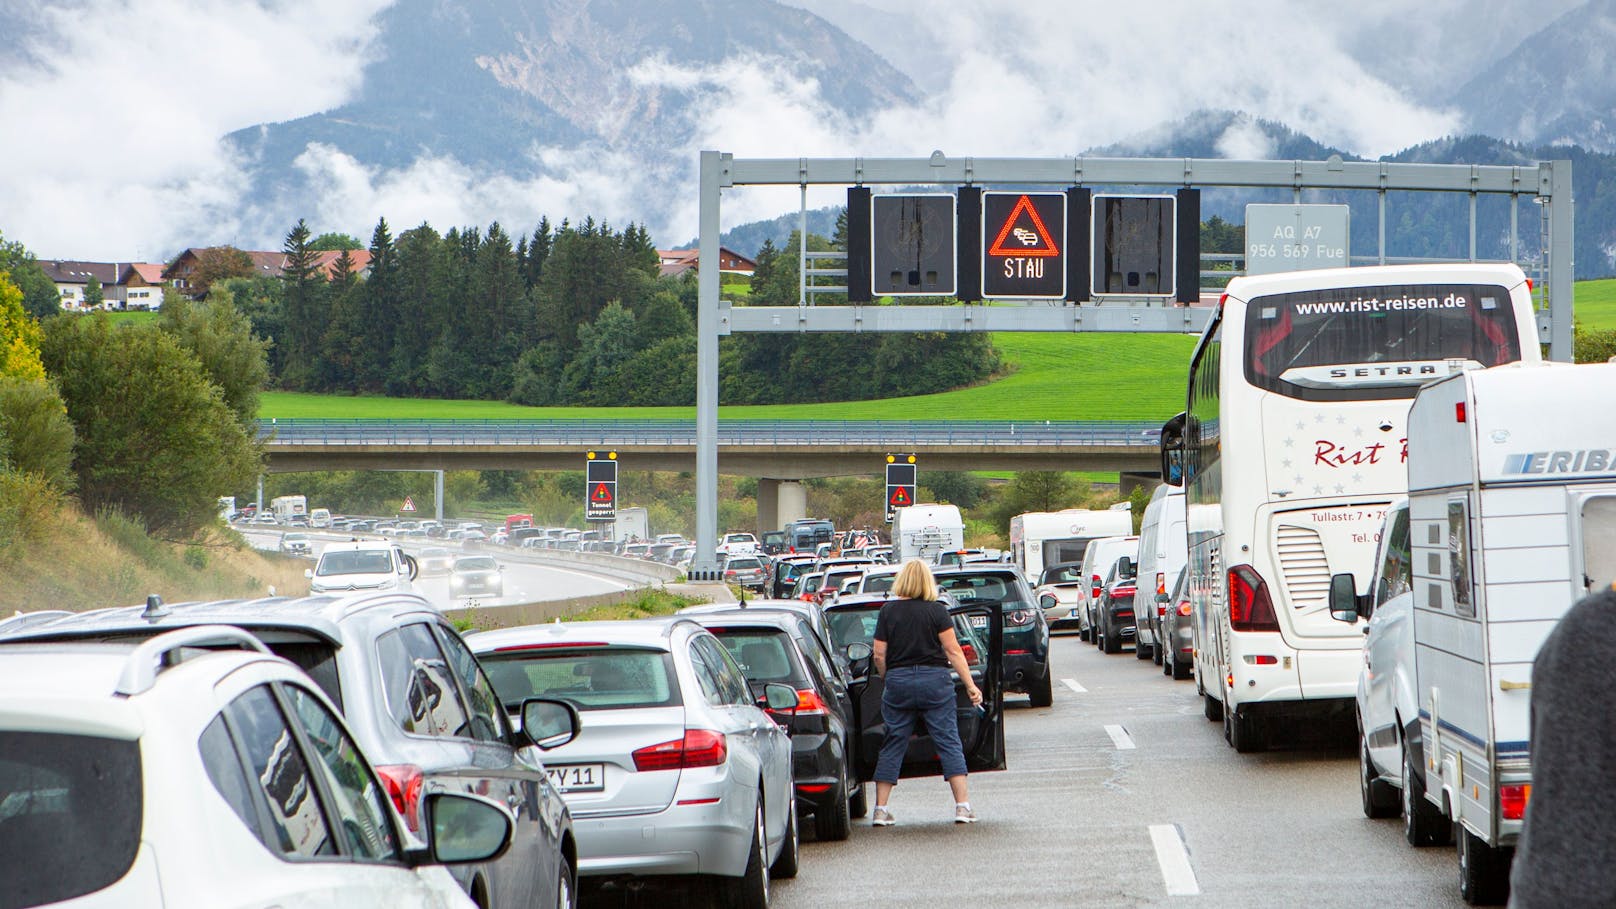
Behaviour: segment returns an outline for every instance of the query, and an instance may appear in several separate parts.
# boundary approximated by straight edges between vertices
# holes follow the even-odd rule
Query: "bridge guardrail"
[[[552,445],[625,446],[652,444],[695,446],[695,421],[624,420],[620,421],[564,420],[543,421],[459,420],[276,420],[259,423],[259,437],[276,446],[315,445]],[[719,444],[729,446],[880,444],[898,448],[908,445],[1047,445],[1156,447],[1161,426],[1150,422],[1003,421],[769,421],[731,420],[718,423]]]

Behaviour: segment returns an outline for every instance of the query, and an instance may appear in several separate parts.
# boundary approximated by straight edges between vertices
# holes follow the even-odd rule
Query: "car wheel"
[[[1222,702],[1207,693],[1203,693],[1203,712],[1206,719],[1212,722],[1217,722],[1223,719],[1224,711]]]
[[[1373,819],[1381,819],[1395,816],[1398,809],[1397,795],[1387,781],[1380,778],[1373,765],[1368,747],[1360,726],[1358,732],[1359,776],[1361,807],[1366,817]]]
[[[1135,653],[1136,659],[1143,661],[1151,658],[1154,648],[1154,644],[1146,644],[1141,642],[1138,632],[1136,630],[1136,642]]]
[[[1046,664],[1045,672],[1041,678],[1032,682],[1028,690],[1031,706],[1037,708],[1052,707],[1053,694],[1052,690],[1053,672],[1052,668]]]
[[[1161,666],[1163,671],[1163,675],[1169,677],[1173,676],[1173,667],[1174,661],[1171,654],[1163,654],[1159,645],[1156,652],[1157,659],[1154,661]]]
[[[849,813],[851,818],[862,819],[868,815],[868,786],[864,783],[858,783],[853,790],[849,803]]]
[[[1090,641],[1092,636],[1091,629],[1085,624],[1080,623],[1079,628],[1079,639],[1085,642]]]
[[[1193,675],[1193,665],[1186,661],[1180,659],[1175,655],[1166,660],[1171,663],[1171,675],[1174,680],[1189,680]]]
[[[767,909],[770,899],[766,836],[763,812],[763,801],[760,793],[755,811],[754,830],[749,847],[747,864],[741,877],[721,879],[721,904],[731,909]]]
[[[787,826],[783,843],[779,854],[770,869],[769,877],[780,879],[790,879],[797,876],[799,868],[799,833],[798,816],[795,799],[789,798]]]
[[[1102,649],[1105,654],[1116,654],[1121,652],[1121,645],[1120,636],[1112,633],[1108,622],[1102,637]]]
[[[557,895],[555,903],[556,909],[577,909],[577,893],[573,870],[566,858],[561,857],[558,868]]]
[[[1460,895],[1468,905],[1501,905],[1507,902],[1509,894],[1509,874],[1514,850],[1493,848],[1461,826],[1455,828],[1457,842]]]
[[[1163,636],[1163,630],[1158,626],[1155,632],[1155,640],[1152,646],[1151,653],[1151,657],[1153,662],[1158,665],[1162,665],[1166,662],[1164,655],[1162,644]]]
[[[815,811],[814,817],[816,838],[820,841],[844,841],[851,835],[851,817],[848,796],[848,783],[845,765],[841,773],[841,779],[832,796],[828,806],[823,805]]]
[[[1451,822],[1441,813],[1440,809],[1425,797],[1426,788],[1423,781],[1417,774],[1405,742],[1401,750],[1401,768],[1402,778],[1401,807],[1405,839],[1410,845],[1418,847],[1425,846],[1446,845],[1453,829]]]

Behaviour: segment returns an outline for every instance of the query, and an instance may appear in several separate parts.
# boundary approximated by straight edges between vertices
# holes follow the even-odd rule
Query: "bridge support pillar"
[[[775,522],[769,529],[780,530],[787,523],[805,519],[807,515],[806,488],[801,481],[791,480],[774,481],[778,487],[775,510]]]
[[[764,533],[780,530],[782,525],[779,519],[778,498],[781,481],[776,479],[759,478],[756,496],[757,502],[757,532],[760,538]]]
[[[1134,489],[1142,487],[1152,491],[1156,485],[1160,485],[1161,481],[1156,475],[1124,472],[1119,474],[1119,490],[1122,497],[1126,499],[1130,496]]]

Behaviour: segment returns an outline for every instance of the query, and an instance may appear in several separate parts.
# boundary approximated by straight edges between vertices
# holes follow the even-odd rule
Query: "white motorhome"
[[[1616,415],[1607,399],[1616,385],[1616,364],[1543,364],[1470,371],[1421,388],[1410,412],[1406,587],[1412,596],[1414,683],[1423,784],[1416,792],[1453,822],[1460,860],[1461,894],[1471,903],[1501,900],[1507,892],[1509,868],[1530,793],[1530,696],[1533,662],[1543,642],[1573,602],[1616,579]],[[1374,608],[1356,595],[1350,574],[1331,578],[1331,611],[1339,619],[1353,621]],[[1378,576],[1395,586],[1398,566],[1381,565]]]
[[[1130,505],[1124,502],[1105,510],[1068,509],[1056,512],[1041,512],[1027,513],[1012,517],[1009,530],[1012,558],[1030,580],[1037,581],[1049,565],[1081,562],[1088,541],[1098,538],[1130,534],[1133,529]]]
[[[930,563],[942,552],[962,549],[964,545],[964,523],[957,506],[945,504],[920,504],[894,509],[892,532],[895,560],[900,563],[914,557]]]
[[[306,496],[301,495],[276,496],[271,502],[271,512],[280,523],[287,524],[295,516],[306,516],[307,512]]]
[[[1295,730],[1350,719],[1361,656],[1362,634],[1330,619],[1328,596],[1331,575],[1351,571],[1367,581],[1374,555],[1374,538],[1389,503],[1406,491],[1405,445],[1409,403],[1420,386],[1463,369],[1542,361],[1532,297],[1525,274],[1513,264],[1457,263],[1344,268],[1239,277],[1231,281],[1191,358],[1186,411],[1162,428],[1166,482],[1185,485],[1195,676],[1208,720],[1222,720],[1226,739],[1240,753],[1264,749],[1273,730]]]
[[[618,509],[613,528],[613,539],[620,541],[641,541],[650,539],[647,508],[642,507],[626,507]]]

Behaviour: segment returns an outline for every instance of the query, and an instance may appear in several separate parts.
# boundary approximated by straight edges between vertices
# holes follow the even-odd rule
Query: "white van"
[[[315,508],[310,511],[309,516],[309,524],[311,528],[330,528],[332,521],[332,517],[330,511],[325,508]]]
[[[964,549],[964,523],[957,506],[946,504],[919,504],[894,509],[892,532],[895,561],[900,563],[913,557],[932,562],[941,552]]]
[[[332,543],[325,546],[315,568],[306,570],[305,575],[310,581],[310,594],[339,593],[367,590],[414,592],[413,582],[420,572],[416,560],[397,546],[385,540],[356,540],[344,543]]]
[[[1138,536],[1128,536],[1106,537],[1090,541],[1085,549],[1082,561],[1081,576],[1088,581],[1079,590],[1079,603],[1080,635],[1083,640],[1099,643],[1096,628],[1098,617],[1097,612],[1105,574],[1119,557],[1127,556],[1131,559],[1137,559]]]
[[[1157,665],[1163,663],[1164,653],[1160,644],[1162,619],[1166,608],[1166,598],[1179,573],[1186,565],[1188,556],[1184,491],[1182,487],[1163,485],[1157,487],[1144,513],[1140,529],[1135,610],[1137,626],[1136,658],[1152,658]]]
[[[1407,508],[1393,507],[1381,535],[1380,560],[1369,594],[1359,597],[1351,574],[1335,574],[1330,581],[1330,611],[1347,623],[1369,617],[1373,679],[1359,680],[1365,812],[1387,814],[1392,792],[1399,792],[1411,842],[1436,842],[1451,828],[1458,840],[1461,894],[1470,903],[1501,902],[1507,893],[1509,870],[1530,794],[1530,694],[1533,663],[1540,646],[1573,603],[1616,578],[1616,412],[1607,400],[1616,383],[1616,364],[1538,364],[1469,371],[1421,387],[1409,415]],[[1412,647],[1396,647],[1398,620],[1410,624]],[[1400,678],[1413,687],[1408,695],[1391,687]]]

